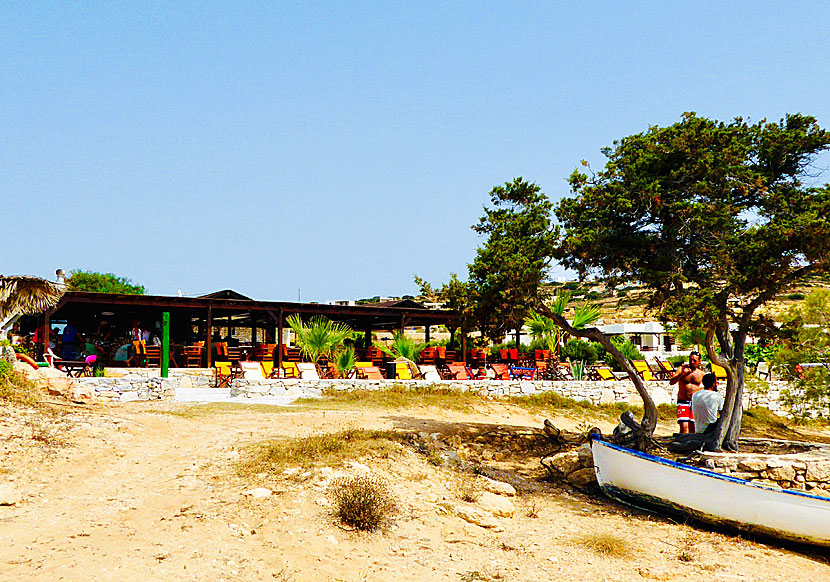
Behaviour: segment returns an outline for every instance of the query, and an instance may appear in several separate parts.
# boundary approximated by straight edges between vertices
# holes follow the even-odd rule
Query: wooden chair
[[[300,360],[301,353],[299,348],[290,348],[283,343],[282,350],[282,358],[283,362],[299,362]]]
[[[421,352],[419,356],[420,362],[427,365],[435,365],[436,353],[436,347],[425,347]]]
[[[232,364],[237,365],[241,358],[241,348],[239,347],[228,346],[225,348],[227,357]]]
[[[161,353],[162,349],[161,346],[149,345],[151,346],[145,346],[145,353],[146,365],[149,367],[161,367]]]
[[[495,375],[494,379],[499,380],[510,380],[511,375],[510,372],[510,366],[505,363],[492,363],[490,367],[493,371]]]
[[[254,354],[254,359],[261,362],[266,361],[274,361],[274,350],[277,344],[271,344],[263,343],[257,345]]]
[[[355,367],[358,379],[365,379],[380,380],[385,379],[378,366],[373,366]]]
[[[652,373],[650,368],[646,360],[632,360],[631,362],[635,370],[640,377],[645,381],[655,381],[656,379]]]
[[[469,380],[470,378],[467,368],[463,364],[448,363],[447,367],[449,374],[449,379],[460,380]]]
[[[655,356],[654,360],[657,364],[658,368],[655,372],[658,378],[666,379],[670,379],[674,374],[674,369],[672,365],[667,361],[662,360],[658,357]]]
[[[132,342],[132,345],[134,349],[134,355],[127,359],[127,365],[134,365],[140,367],[146,366],[147,360],[146,344],[145,340],[137,340]],[[134,361],[134,364],[130,363]]]
[[[299,370],[297,367],[297,362],[288,361],[284,361],[282,366],[283,374],[283,378],[300,378]]]
[[[384,352],[379,348],[375,346],[369,346],[366,351],[366,359],[371,361],[373,365],[380,368],[383,364],[384,360]]]
[[[202,360],[203,346],[195,345],[190,346],[185,346],[183,349],[185,364],[186,368],[200,368],[202,365]]]
[[[231,383],[234,378],[234,372],[231,363],[227,361],[214,362],[214,387],[219,388],[226,387],[230,387]]]

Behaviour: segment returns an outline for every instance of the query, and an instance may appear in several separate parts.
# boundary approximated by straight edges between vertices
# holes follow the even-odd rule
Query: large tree
[[[558,230],[551,220],[552,203],[536,184],[530,183],[520,177],[490,190],[492,208],[484,207],[484,214],[472,228],[479,234],[487,237],[469,268],[468,289],[473,318],[484,335],[495,342],[501,341],[507,331],[521,328],[527,315],[542,302],[542,291],[558,236]]]
[[[706,347],[709,359],[727,369],[726,404],[711,446],[736,449],[741,423],[745,341],[756,322],[758,307],[805,278],[830,271],[830,187],[810,185],[815,178],[812,163],[830,143],[830,133],[820,128],[814,118],[798,114],[788,115],[777,123],[749,123],[739,118],[725,124],[688,113],[677,123],[624,138],[602,151],[608,159],[604,169],[596,173],[575,171],[569,179],[573,194],[560,202],[555,212],[564,230],[556,255],[564,266],[610,279],[636,279],[652,289],[651,305],[663,318],[706,331]]]
[[[143,295],[145,294],[145,290],[144,286],[135,284],[128,278],[117,276],[111,273],[99,273],[90,271],[76,270],[72,270],[66,282],[68,291],[80,291],[100,293],[109,293]]]

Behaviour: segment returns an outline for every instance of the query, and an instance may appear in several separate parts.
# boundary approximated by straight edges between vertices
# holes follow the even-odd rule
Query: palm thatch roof
[[[63,287],[57,284],[41,278],[28,276],[0,276],[0,321],[19,314],[30,315],[44,312],[57,304],[64,292]]]

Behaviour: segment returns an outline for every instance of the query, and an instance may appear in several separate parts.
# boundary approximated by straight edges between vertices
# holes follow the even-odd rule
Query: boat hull
[[[592,448],[598,484],[608,496],[636,507],[655,509],[675,515],[679,515],[718,525],[723,525],[758,534],[805,543],[830,546],[830,499],[798,491],[776,489],[631,450],[599,440],[593,440]]]

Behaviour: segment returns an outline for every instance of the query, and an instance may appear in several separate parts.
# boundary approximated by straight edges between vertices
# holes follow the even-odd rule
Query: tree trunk
[[[572,327],[564,317],[553,312],[543,304],[537,311],[550,318],[569,334],[573,336],[591,339],[601,344],[626,371],[630,379],[633,383],[644,404],[644,415],[640,425],[645,437],[650,437],[654,432],[657,422],[657,408],[645,387],[642,379],[630,363],[604,334],[596,328],[577,329]],[[645,450],[645,441],[640,446],[641,450]]]
[[[736,451],[741,428],[742,412],[742,397],[745,371],[744,358],[746,332],[742,330],[736,332],[734,338],[734,346],[727,341],[721,344],[724,350],[733,350],[731,359],[727,359],[717,354],[714,345],[714,338],[716,334],[720,337],[728,337],[729,332],[727,328],[718,330],[712,329],[707,333],[706,342],[707,354],[712,362],[724,368],[727,373],[727,381],[723,411],[718,420],[712,446],[717,451],[722,447],[728,450]]]

